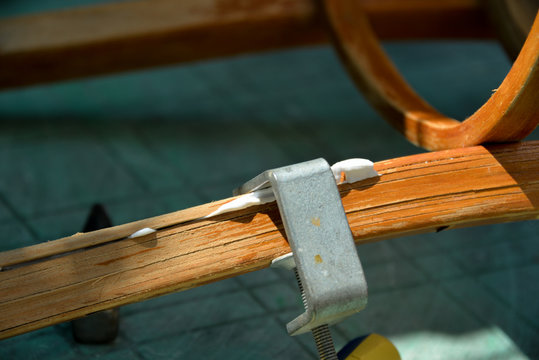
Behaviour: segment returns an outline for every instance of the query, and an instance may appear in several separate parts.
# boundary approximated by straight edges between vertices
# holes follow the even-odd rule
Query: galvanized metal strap
[[[287,325],[288,332],[292,335],[304,333],[324,324],[332,324],[364,308],[367,301],[367,287],[363,272],[331,168],[323,158],[266,171],[234,191],[236,195],[272,186],[284,225],[288,240],[292,249],[296,267],[304,287],[306,311]]]

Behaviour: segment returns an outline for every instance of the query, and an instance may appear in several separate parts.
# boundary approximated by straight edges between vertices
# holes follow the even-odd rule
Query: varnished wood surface
[[[295,46],[315,44],[327,41],[326,30],[322,20],[321,9],[315,0],[181,0],[162,0],[140,1],[120,2],[10,18],[0,19],[0,89],[136,69]],[[484,13],[476,0],[446,0],[433,2],[429,0],[398,1],[394,0],[361,0],[362,7],[370,18],[376,31],[385,39],[435,38],[446,37],[483,37],[492,35]]]
[[[0,338],[8,337],[81,316],[85,314],[205,284],[267,267],[272,259],[291,251],[283,235],[282,223],[275,203],[250,208],[208,219],[199,219],[231,199],[227,199],[186,210],[86,234],[80,234],[41,245],[0,253],[0,265],[7,268],[0,272]],[[359,244],[410,234],[452,229],[458,227],[539,218],[539,141],[487,147],[475,147],[422,154],[378,162],[374,165],[381,177],[339,186],[343,203],[355,240]],[[124,238],[132,232],[149,226],[159,230],[145,238],[131,239]],[[60,256],[25,264],[43,250]]]
[[[407,83],[384,52],[361,6],[354,0],[325,0],[326,11],[333,33],[335,43],[350,74],[365,96],[378,111],[411,142],[430,150],[437,150],[477,145],[482,143],[516,141],[524,138],[539,124],[539,102],[536,97],[539,92],[539,15],[536,19],[523,48],[507,76],[485,104],[462,123],[438,112],[419,96]]]

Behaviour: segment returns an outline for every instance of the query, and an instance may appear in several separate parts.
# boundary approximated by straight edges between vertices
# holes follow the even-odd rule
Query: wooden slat
[[[282,223],[275,203],[250,208],[208,219],[200,219],[229,199],[174,213],[87,234],[80,234],[45,244],[0,254],[0,266],[17,265],[0,272],[0,339],[81,316],[85,314],[205,284],[267,267],[272,259],[291,251],[283,235]],[[381,177],[340,186],[341,197],[355,240],[360,244],[398,236],[472,225],[539,218],[539,142],[487,147],[475,147],[416,155],[379,162],[374,165]],[[152,235],[137,239],[125,239],[126,235],[147,225],[160,229]],[[64,255],[56,258],[43,259],[37,263],[23,264],[44,249],[48,249],[48,254]],[[70,253],[64,253],[78,248],[77,244],[95,246]]]
[[[0,89],[163,65],[279,48],[313,44],[327,41],[326,32],[314,0],[153,0],[149,1],[129,1],[4,19],[0,20]],[[366,13],[370,15],[374,27],[382,38],[482,37],[492,36],[477,0],[439,0],[434,7],[431,0],[396,1],[386,0],[376,2],[364,0]]]

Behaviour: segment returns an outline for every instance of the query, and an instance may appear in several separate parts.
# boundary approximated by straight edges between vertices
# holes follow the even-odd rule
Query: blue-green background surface
[[[97,201],[105,204],[115,224],[156,215],[227,197],[235,186],[266,169],[320,157],[332,162],[352,157],[364,157],[376,161],[423,151],[409,144],[367,105],[344,71],[331,48],[320,46],[224,59],[0,92],[0,250],[36,244],[80,231],[90,206]],[[352,338],[373,331],[387,336],[395,343],[404,359],[539,359],[539,260],[538,223],[532,221],[457,230],[392,240],[358,247],[369,285],[368,309],[332,328],[338,348]],[[76,345],[66,324],[50,327],[0,342],[0,359],[316,359],[313,341],[309,336],[288,337],[284,325],[303,310],[292,274],[274,270],[265,270],[122,308],[120,335],[114,344],[103,346]],[[500,46],[494,42],[408,42],[385,46],[411,84],[438,109],[457,118],[465,118],[485,102],[511,67]],[[0,17],[63,6],[64,1],[7,1],[0,3]]]

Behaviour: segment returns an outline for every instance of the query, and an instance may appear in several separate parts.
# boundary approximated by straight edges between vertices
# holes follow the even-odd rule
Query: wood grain
[[[0,89],[150,67],[274,49],[328,42],[320,10],[314,0],[153,0],[149,1],[128,1],[4,19],[0,19]],[[369,1],[363,0],[364,9],[382,38],[483,37],[492,35],[485,16],[476,0],[438,0],[435,7],[429,0],[404,1],[409,5],[403,7],[400,1],[391,0]],[[456,20],[461,26],[451,26]]]
[[[369,101],[387,120],[413,143],[430,150],[435,150],[471,146],[491,142],[505,142],[522,140],[539,124],[539,102],[536,97],[539,92],[539,16],[537,16],[529,35],[519,55],[507,76],[485,104],[462,123],[438,112],[417,94],[401,76],[382,48],[370,24],[367,16],[355,0],[325,0],[326,10],[336,46],[350,74],[358,87]]]
[[[191,288],[267,267],[272,259],[291,251],[283,235],[282,223],[275,203],[250,208],[207,219],[200,218],[216,209],[229,199],[133,223],[57,240],[46,244],[0,253],[0,265],[6,267],[0,273],[0,338],[5,338],[101,310]],[[374,165],[381,177],[339,186],[344,208],[356,242],[360,244],[405,235],[481,224],[539,218],[539,141],[487,147],[475,147],[422,154],[379,162]],[[139,239],[126,239],[126,235],[147,225],[159,230],[155,233]],[[24,263],[35,258],[44,249],[59,257],[42,259],[34,263]]]

